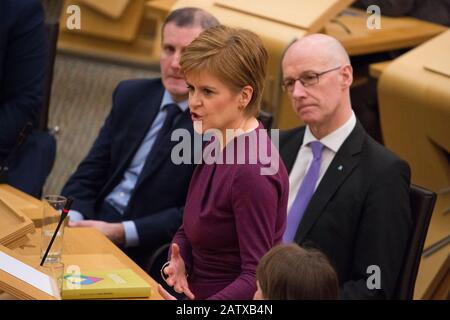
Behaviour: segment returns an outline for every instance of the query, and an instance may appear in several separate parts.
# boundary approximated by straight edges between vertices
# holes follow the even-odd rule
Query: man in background
[[[409,198],[410,170],[407,164],[371,138],[356,118],[352,108],[349,91],[353,78],[349,57],[342,45],[334,38],[320,33],[299,39],[287,49],[282,62],[283,88],[290,98],[295,112],[306,125],[280,134],[280,153],[288,169],[290,188],[287,224],[284,241],[317,248],[326,254],[337,271],[341,290],[340,295],[342,299],[392,299],[403,260],[412,223]],[[374,268],[378,271],[379,283],[367,282]]]

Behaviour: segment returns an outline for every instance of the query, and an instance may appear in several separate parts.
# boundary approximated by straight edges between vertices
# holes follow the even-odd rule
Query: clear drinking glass
[[[44,272],[49,276],[55,280],[59,293],[61,296],[63,285],[65,267],[64,263],[60,262],[45,262],[43,266],[42,267]]]
[[[41,259],[42,259],[57,227],[62,213],[62,210],[66,202],[66,197],[55,195],[49,195],[44,197],[44,204],[42,225],[41,234]],[[65,222],[64,224],[63,222],[56,236],[45,262],[53,263],[60,262],[63,248],[63,239]]]

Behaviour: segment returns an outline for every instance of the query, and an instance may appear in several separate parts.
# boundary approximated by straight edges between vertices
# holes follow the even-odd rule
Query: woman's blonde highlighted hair
[[[245,111],[247,115],[257,116],[260,110],[268,57],[267,52],[263,45],[261,40],[257,35],[250,31],[243,29],[232,28],[221,25],[204,30],[185,50],[182,55],[180,62],[182,71],[185,75],[191,72],[208,72],[215,76],[224,83],[232,90],[238,92],[243,88],[248,85],[253,88],[253,93],[251,101],[246,107]]]

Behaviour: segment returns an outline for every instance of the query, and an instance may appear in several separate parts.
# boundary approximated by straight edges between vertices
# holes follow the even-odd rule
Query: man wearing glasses
[[[366,133],[352,111],[349,91],[353,78],[349,57],[342,45],[335,39],[325,35],[318,34],[305,37],[293,43],[287,50],[282,61],[283,89],[290,98],[296,115],[307,125],[280,133],[280,153],[289,172],[290,188],[287,225],[284,237],[284,242],[295,242],[301,245],[317,247],[327,255],[335,267],[339,278],[342,299],[392,299],[402,263],[411,227],[411,217],[409,201],[410,172],[408,164],[376,142]]]

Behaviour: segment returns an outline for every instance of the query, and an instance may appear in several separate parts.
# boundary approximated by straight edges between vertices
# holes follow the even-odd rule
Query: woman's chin
[[[207,128],[204,126],[203,121],[199,120],[193,120],[193,125],[195,132],[199,134],[203,134],[206,130]]]

